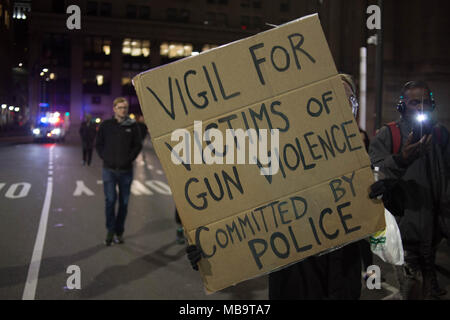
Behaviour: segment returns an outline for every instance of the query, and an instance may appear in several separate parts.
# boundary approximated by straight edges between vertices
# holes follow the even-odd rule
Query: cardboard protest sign
[[[213,292],[295,262],[334,247],[360,239],[384,228],[384,209],[381,203],[368,199],[368,190],[373,181],[370,162],[320,25],[317,15],[312,15],[245,39],[138,75],[133,80],[144,116],[156,151],[167,177],[189,241],[202,248],[204,256],[200,263],[200,271],[206,288]],[[266,136],[266,149],[261,143]],[[256,135],[247,134],[253,129]],[[251,148],[256,144],[258,152]],[[215,138],[208,137],[210,131]]]

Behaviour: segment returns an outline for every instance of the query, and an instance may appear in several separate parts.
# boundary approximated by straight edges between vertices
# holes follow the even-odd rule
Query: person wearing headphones
[[[450,176],[450,159],[449,134],[446,128],[438,124],[433,113],[436,106],[433,93],[424,81],[410,81],[403,86],[397,109],[400,113],[399,121],[390,123],[382,127],[371,141],[369,153],[373,167],[378,167],[384,178],[373,185],[371,197],[382,194],[385,205],[397,218],[403,244],[405,264],[395,268],[402,298],[406,300],[415,299],[433,299],[446,294],[446,291],[440,288],[437,282],[435,263],[436,250],[444,235],[448,237],[448,228],[442,223],[448,215],[450,194],[447,187]]]

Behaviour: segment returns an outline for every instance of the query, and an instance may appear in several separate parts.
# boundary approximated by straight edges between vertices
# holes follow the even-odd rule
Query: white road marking
[[[8,189],[4,196],[7,198],[14,199],[23,198],[27,196],[31,188],[31,184],[29,183],[24,182],[20,183],[16,183],[11,185]],[[17,190],[19,187],[23,187],[17,195],[15,194]],[[0,190],[1,188],[2,187],[0,183]]]
[[[155,180],[149,180],[144,183],[152,189],[161,194],[166,195],[172,195],[170,187],[168,185],[161,181]]]
[[[139,181],[137,180],[133,180],[131,187],[131,192],[132,194],[137,196],[144,195],[153,195],[154,193],[146,187]]]
[[[77,180],[76,184],[76,188],[73,194],[73,196],[80,196],[83,194],[85,194],[89,196],[94,196],[94,192],[87,187],[82,180]]]
[[[0,183],[0,190],[7,184],[5,183]]]
[[[22,300],[34,300],[36,292],[40,266],[43,252],[48,220],[53,188],[53,178],[48,176],[45,198],[41,214],[38,230],[31,260],[28,271],[27,277],[23,294]],[[50,155],[51,155],[54,145],[50,149]]]

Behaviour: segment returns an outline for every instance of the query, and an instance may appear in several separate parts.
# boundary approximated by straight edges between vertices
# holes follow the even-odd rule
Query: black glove
[[[387,195],[394,189],[398,182],[398,180],[394,179],[384,179],[376,182],[370,186],[371,193],[370,191],[369,197],[370,199],[374,199],[381,195],[383,196],[383,198]]]
[[[197,271],[199,269],[197,264],[200,260],[201,259],[202,251],[195,245],[191,245],[186,248],[186,250],[187,256],[190,262],[193,269]]]
[[[395,216],[402,217],[404,214],[405,195],[403,190],[402,185],[399,180],[395,179],[384,179],[376,182],[370,186],[370,191],[369,198],[374,199],[381,195],[384,206]]]

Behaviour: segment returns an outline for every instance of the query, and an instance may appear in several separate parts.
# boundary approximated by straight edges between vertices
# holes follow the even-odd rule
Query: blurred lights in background
[[[191,56],[193,48],[192,44],[191,44],[169,43],[165,42],[161,44],[160,48],[160,52],[161,56],[164,56],[170,58],[175,58]]]
[[[150,53],[150,41],[148,40],[142,40],[126,38],[123,40],[122,49],[122,53],[125,55],[130,55],[135,57],[140,56],[149,57]]]
[[[101,121],[101,119],[100,118],[96,118],[95,121],[95,123],[99,124]]]
[[[96,81],[98,86],[102,86],[104,82],[104,76],[100,74],[98,75],[96,75]]]

